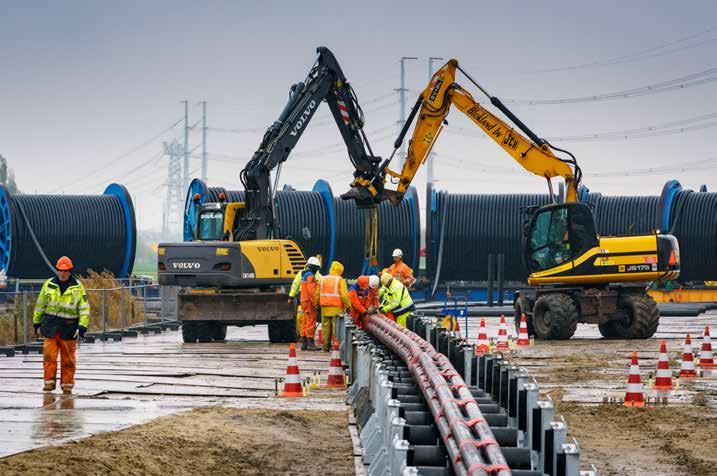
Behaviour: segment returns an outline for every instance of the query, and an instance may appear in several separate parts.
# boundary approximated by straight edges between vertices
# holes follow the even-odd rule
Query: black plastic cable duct
[[[357,276],[361,272],[364,250],[365,219],[363,210],[358,209],[353,201],[342,200],[340,197],[334,197],[336,237],[335,248],[335,256],[345,267],[345,275],[350,277]]]
[[[489,195],[475,194],[449,194],[445,192],[437,192],[429,196],[429,223],[427,227],[427,263],[429,276],[435,276],[439,243],[441,217],[447,210],[441,271],[441,281],[486,281],[488,276],[488,254],[503,254],[505,258],[504,278],[508,281],[524,281],[527,275],[522,258],[522,231],[524,215],[521,210],[525,207],[548,204],[549,200],[548,195],[536,194]]]
[[[693,192],[686,189],[677,193],[670,220],[670,231],[677,239],[679,244],[681,265],[680,281],[694,281],[717,280],[717,193],[701,192]]]
[[[101,272],[108,271],[119,277],[125,277],[131,273],[134,261],[136,242],[136,225],[133,205],[129,194],[124,186],[112,183],[102,195],[11,195],[3,186],[0,190],[0,266],[9,277],[25,279],[39,279],[48,277],[52,273],[31,237],[30,227],[34,233],[42,251],[53,265],[63,254],[70,257],[78,274],[85,274],[90,270]]]
[[[587,203],[592,207],[598,233],[604,236],[626,236],[652,233],[660,228],[660,223],[658,217],[658,209],[660,202],[660,196],[605,196],[598,193],[588,195]]]

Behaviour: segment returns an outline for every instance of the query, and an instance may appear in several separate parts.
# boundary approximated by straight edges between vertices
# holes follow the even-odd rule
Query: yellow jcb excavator
[[[679,248],[675,236],[657,232],[649,235],[620,237],[601,237],[597,233],[592,212],[588,206],[578,201],[578,189],[581,179],[581,171],[574,156],[538,137],[496,97],[490,95],[460,67],[457,60],[453,59],[435,73],[426,89],[421,93],[403,129],[394,144],[394,153],[380,165],[384,188],[376,187],[375,201],[388,200],[399,203],[421,165],[425,162],[443,127],[452,104],[459,109],[526,170],[547,180],[551,199],[555,201],[551,178],[563,177],[566,187],[565,201],[532,209],[525,225],[523,257],[529,273],[528,282],[532,287],[518,292],[515,297],[515,320],[518,327],[521,314],[526,314],[530,333],[541,339],[570,339],[580,322],[598,324],[601,334],[607,338],[649,338],[655,333],[660,318],[656,302],[646,294],[645,283],[649,281],[676,279],[679,274]],[[458,69],[516,126],[511,126],[479,104],[465,89],[454,81]],[[401,173],[390,170],[388,165],[417,115],[416,124]],[[367,193],[356,180],[347,196]],[[387,177],[398,179],[396,191],[385,188]]]

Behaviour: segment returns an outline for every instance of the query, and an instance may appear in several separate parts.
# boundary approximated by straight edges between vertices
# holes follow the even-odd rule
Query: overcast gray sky
[[[112,180],[126,185],[133,194],[141,228],[160,229],[167,169],[161,141],[184,135],[179,125],[139,148],[181,118],[183,110],[180,100],[190,100],[190,124],[202,119],[199,101],[208,100],[209,136],[209,183],[239,190],[238,173],[256,148],[264,131],[284,106],[289,85],[303,78],[314,59],[316,46],[327,45],[338,58],[365,109],[369,138],[377,154],[388,155],[397,131],[400,56],[417,56],[421,59],[407,64],[408,104],[428,82],[428,56],[454,57],[493,94],[504,99],[557,99],[597,95],[660,83],[717,68],[717,2],[637,1],[433,2],[237,1],[186,2],[0,1],[0,151],[14,168],[20,189],[27,192],[100,193]],[[553,144],[571,150],[578,158],[590,189],[607,194],[659,194],[665,180],[677,177],[686,187],[717,189],[717,168],[683,164],[717,158],[712,142],[717,116],[693,120],[717,112],[717,81],[639,97],[545,105],[511,104],[512,109],[540,135],[553,138],[637,129],[628,139],[584,141],[554,139]],[[456,192],[495,193],[544,192],[546,183],[524,171],[456,110],[449,115],[449,125],[435,148],[439,186]],[[352,172],[337,131],[324,104],[284,168],[281,181],[306,190],[319,178],[329,179],[336,195],[346,190]],[[676,168],[654,175],[623,175],[619,172],[672,165]],[[670,133],[640,137],[646,127],[689,120],[661,129]],[[200,127],[191,130],[190,147],[200,146]],[[192,177],[199,173],[200,161],[192,158]],[[423,190],[424,172],[414,182]],[[714,70],[700,79],[717,78]]]

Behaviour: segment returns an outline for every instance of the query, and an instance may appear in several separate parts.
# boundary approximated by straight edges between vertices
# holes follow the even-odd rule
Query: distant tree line
[[[6,187],[11,194],[18,193],[18,191],[13,170],[8,168],[7,161],[5,157],[0,154],[0,184]]]

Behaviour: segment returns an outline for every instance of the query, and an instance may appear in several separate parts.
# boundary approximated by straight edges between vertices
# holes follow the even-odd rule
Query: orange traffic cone
[[[644,393],[641,381],[637,352],[633,352],[632,355],[625,398],[624,405],[630,407],[644,407]]]
[[[304,395],[300,380],[300,374],[296,356],[296,348],[294,343],[291,343],[289,349],[290,349],[287,367],[286,376],[284,383],[284,389],[280,396],[283,397],[299,397]]]
[[[711,344],[710,335],[709,325],[706,325],[703,336],[701,349],[700,354],[700,358],[699,365],[702,367],[706,367],[710,368],[717,367],[715,363]]]
[[[672,377],[672,373],[670,369],[668,357],[666,349],[666,340],[661,340],[660,351],[655,378],[654,388],[660,390],[669,390],[673,389]]]
[[[326,386],[328,388],[345,388],[345,380],[340,355],[338,340],[334,339],[331,355],[331,359]]]
[[[684,346],[683,357],[679,377],[682,378],[696,378],[697,375],[694,364],[694,359],[691,342],[691,338],[690,334],[687,334],[685,339]]]
[[[485,319],[481,319],[480,322],[477,345],[476,346],[476,353],[479,354],[486,353],[490,351],[489,341],[487,336],[486,329]]]
[[[530,346],[530,342],[527,327],[527,323],[525,314],[523,313],[521,316],[519,331],[519,333],[516,345],[519,346]]]
[[[508,350],[509,348],[506,324],[504,315],[501,315],[500,320],[500,324],[497,341],[496,349],[501,350]]]

